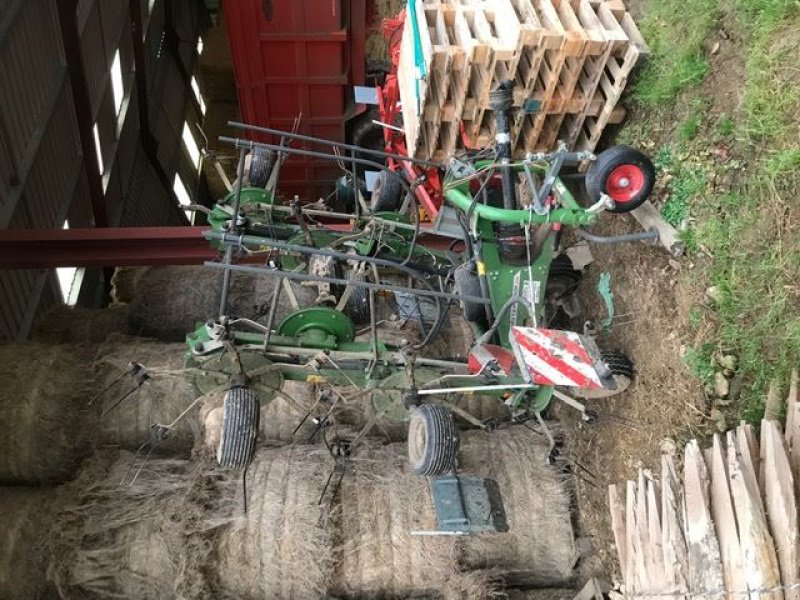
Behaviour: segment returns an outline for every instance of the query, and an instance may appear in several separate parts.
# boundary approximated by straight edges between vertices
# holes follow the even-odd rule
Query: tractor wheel
[[[408,452],[410,467],[413,473],[417,475],[434,477],[443,475],[455,469],[457,451],[458,447],[458,437],[454,420],[448,409],[442,405],[428,405],[424,404],[411,409],[408,434]]]
[[[474,272],[469,264],[463,264],[456,268],[454,273],[455,287],[458,294],[463,296],[467,295],[472,296],[483,297],[479,276]],[[485,324],[486,320],[486,313],[484,305],[472,302],[461,301],[461,305],[464,315],[467,320],[480,324]]]
[[[573,330],[572,318],[562,309],[562,301],[575,293],[583,275],[581,271],[574,268],[570,259],[566,254],[559,254],[551,263],[545,290],[545,320],[547,327]],[[562,317],[566,317],[565,321]]]
[[[616,390],[610,390],[604,389],[580,390],[578,395],[585,398],[606,398],[615,396],[627,390],[633,382],[634,376],[634,366],[631,360],[624,354],[617,351],[601,350],[601,358],[609,368],[615,381],[617,388]]]
[[[273,158],[269,150],[255,146],[251,152],[251,161],[248,176],[249,186],[259,188],[266,188],[272,168]]]
[[[358,122],[354,127],[352,131],[352,144],[368,150],[385,151],[384,128],[372,121],[376,120],[380,120],[380,113],[375,109],[371,109],[364,113],[358,117]],[[386,159],[379,155],[361,151],[356,151],[356,157],[363,160],[367,160],[385,165]],[[364,171],[374,170],[374,167],[362,165],[357,165],[357,171],[362,178]]]
[[[345,305],[345,312],[356,325],[369,325],[371,318],[369,299],[369,289],[355,286],[351,288],[350,295]],[[346,273],[346,279],[364,283],[366,280],[365,274],[352,271]]]
[[[244,388],[233,388],[224,397],[222,428],[217,454],[217,461],[220,467],[227,469],[240,469],[246,467],[251,461],[254,455],[257,435],[259,430],[260,402],[258,394],[252,390]]]
[[[614,146],[599,154],[586,173],[585,184],[590,202],[596,202],[602,194],[606,194],[617,204],[610,212],[623,213],[631,211],[645,202],[652,192],[655,181],[655,168],[647,156],[635,149],[625,146]]]
[[[371,206],[373,214],[380,212],[398,212],[402,206],[403,192],[403,188],[398,175],[392,173],[387,170],[383,170],[379,174],[374,184],[371,200]]]

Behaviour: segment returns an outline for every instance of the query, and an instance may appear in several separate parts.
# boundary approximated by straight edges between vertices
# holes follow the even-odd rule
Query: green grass
[[[691,215],[693,204],[705,189],[708,182],[708,171],[702,166],[679,163],[675,168],[675,173],[670,183],[669,192],[661,211],[665,219],[676,228],[681,228]]]
[[[735,129],[735,125],[734,121],[731,117],[727,115],[723,115],[718,121],[715,128],[717,134],[723,137],[729,137],[733,135]]]
[[[796,44],[797,38],[796,30],[800,4],[795,0],[734,0],[734,8],[748,36],[749,51],[745,63],[746,77],[743,104],[745,131],[752,137],[765,140],[786,135],[796,127],[792,113],[800,101],[796,83],[796,61],[787,59],[791,56],[796,56],[796,48],[792,51],[792,33]]]
[[[641,30],[651,50],[651,61],[636,86],[635,94],[638,100],[647,105],[668,103],[674,101],[683,90],[701,82],[709,69],[703,43],[718,17],[718,0],[693,0],[689,2],[667,1],[652,1],[641,25]]]
[[[694,139],[700,129],[702,122],[702,116],[696,112],[694,112],[682,123],[678,130],[678,139],[685,142]]]
[[[796,60],[800,43],[800,0],[651,0],[642,29],[652,51],[652,62],[638,82],[635,97],[640,101],[640,121],[634,126],[643,141],[654,124],[678,123],[653,156],[661,178],[671,177],[662,196],[662,214],[672,225],[693,224],[683,235],[690,253],[704,256],[694,274],[705,286],[716,286],[720,299],[692,309],[685,317],[691,335],[700,337],[682,358],[701,383],[712,384],[714,376],[713,356],[725,353],[736,354],[744,384],[738,404],[724,409],[731,412],[729,422],[744,418],[755,423],[761,418],[768,384],[775,377],[785,385],[792,365],[800,365],[800,214],[795,193],[800,186],[800,141],[797,136],[797,123],[800,119],[800,73]],[[714,44],[711,35],[720,12],[725,13],[724,28],[732,32],[744,60],[741,102],[704,128],[704,107],[692,103],[715,90],[703,88],[700,94],[686,93],[702,82],[709,68],[704,49]],[[723,139],[730,156],[718,161],[709,151]]]

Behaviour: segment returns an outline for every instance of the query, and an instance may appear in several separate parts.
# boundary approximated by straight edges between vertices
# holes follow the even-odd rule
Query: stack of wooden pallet
[[[794,372],[788,401],[785,433],[777,420],[763,419],[758,440],[751,426],[744,424],[722,436],[715,435],[710,448],[702,451],[696,441],[688,442],[683,459],[683,479],[679,478],[672,456],[663,456],[660,481],[647,471],[640,471],[637,481],[627,482],[624,506],[616,485],[609,488],[610,511],[626,596],[738,598],[800,599],[800,567],[797,501],[800,496],[800,407],[796,372]]]
[[[515,80],[512,138],[515,154],[552,150],[560,139],[573,149],[594,150],[607,124],[620,122],[626,113],[618,103],[632,72],[648,50],[622,0],[413,0],[414,11],[408,12],[402,40],[398,74],[409,153],[415,157],[443,159],[462,147],[481,149],[494,142],[494,116],[489,104],[489,92],[504,80]]]

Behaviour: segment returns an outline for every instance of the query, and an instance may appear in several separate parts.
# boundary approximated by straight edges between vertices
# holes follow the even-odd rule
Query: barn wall
[[[191,194],[197,188],[199,173],[182,144],[183,123],[188,120],[196,129],[203,121],[189,84],[197,63],[196,42],[208,20],[203,3],[197,0],[155,0],[150,11],[151,0],[3,0],[0,12],[0,147],[0,228],[61,228],[67,219],[72,227],[96,226],[92,195],[92,188],[101,192],[101,205],[110,226],[151,226],[187,224],[171,187],[178,171]],[[40,314],[62,300],[54,270],[0,271],[0,340],[24,339]],[[88,132],[97,126],[102,174],[95,168],[93,159],[84,155],[80,117],[83,113],[89,116]],[[101,271],[87,274],[80,298],[96,302],[105,283]],[[119,51],[124,97],[118,113],[110,69]],[[141,31],[133,32],[131,2],[137,2],[142,18]],[[66,15],[70,15],[74,4],[74,21],[64,25],[58,7],[67,3]],[[69,52],[70,30],[63,27],[72,27],[78,41],[77,56]],[[136,77],[135,59],[138,42],[142,51],[141,75]],[[136,81],[144,79],[146,91],[141,94]],[[150,132],[143,130],[143,112]],[[70,67],[79,66],[70,78]],[[96,155],[93,137],[90,150]],[[140,111],[142,98],[148,105]]]

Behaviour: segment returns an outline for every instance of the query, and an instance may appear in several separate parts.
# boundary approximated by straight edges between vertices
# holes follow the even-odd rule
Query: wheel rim
[[[634,200],[642,191],[645,185],[645,173],[640,167],[630,164],[625,164],[617,167],[610,173],[606,181],[606,192],[615,202],[624,203]]]
[[[412,418],[409,424],[408,441],[408,451],[410,463],[414,466],[420,465],[425,455],[425,451],[427,444],[427,433],[425,425],[421,418]]]
[[[620,394],[626,391],[630,388],[633,381],[631,378],[621,374],[614,374],[613,377],[618,389],[610,390],[604,388],[600,389],[583,389],[578,392],[578,396],[589,399],[598,399],[609,398]]]

